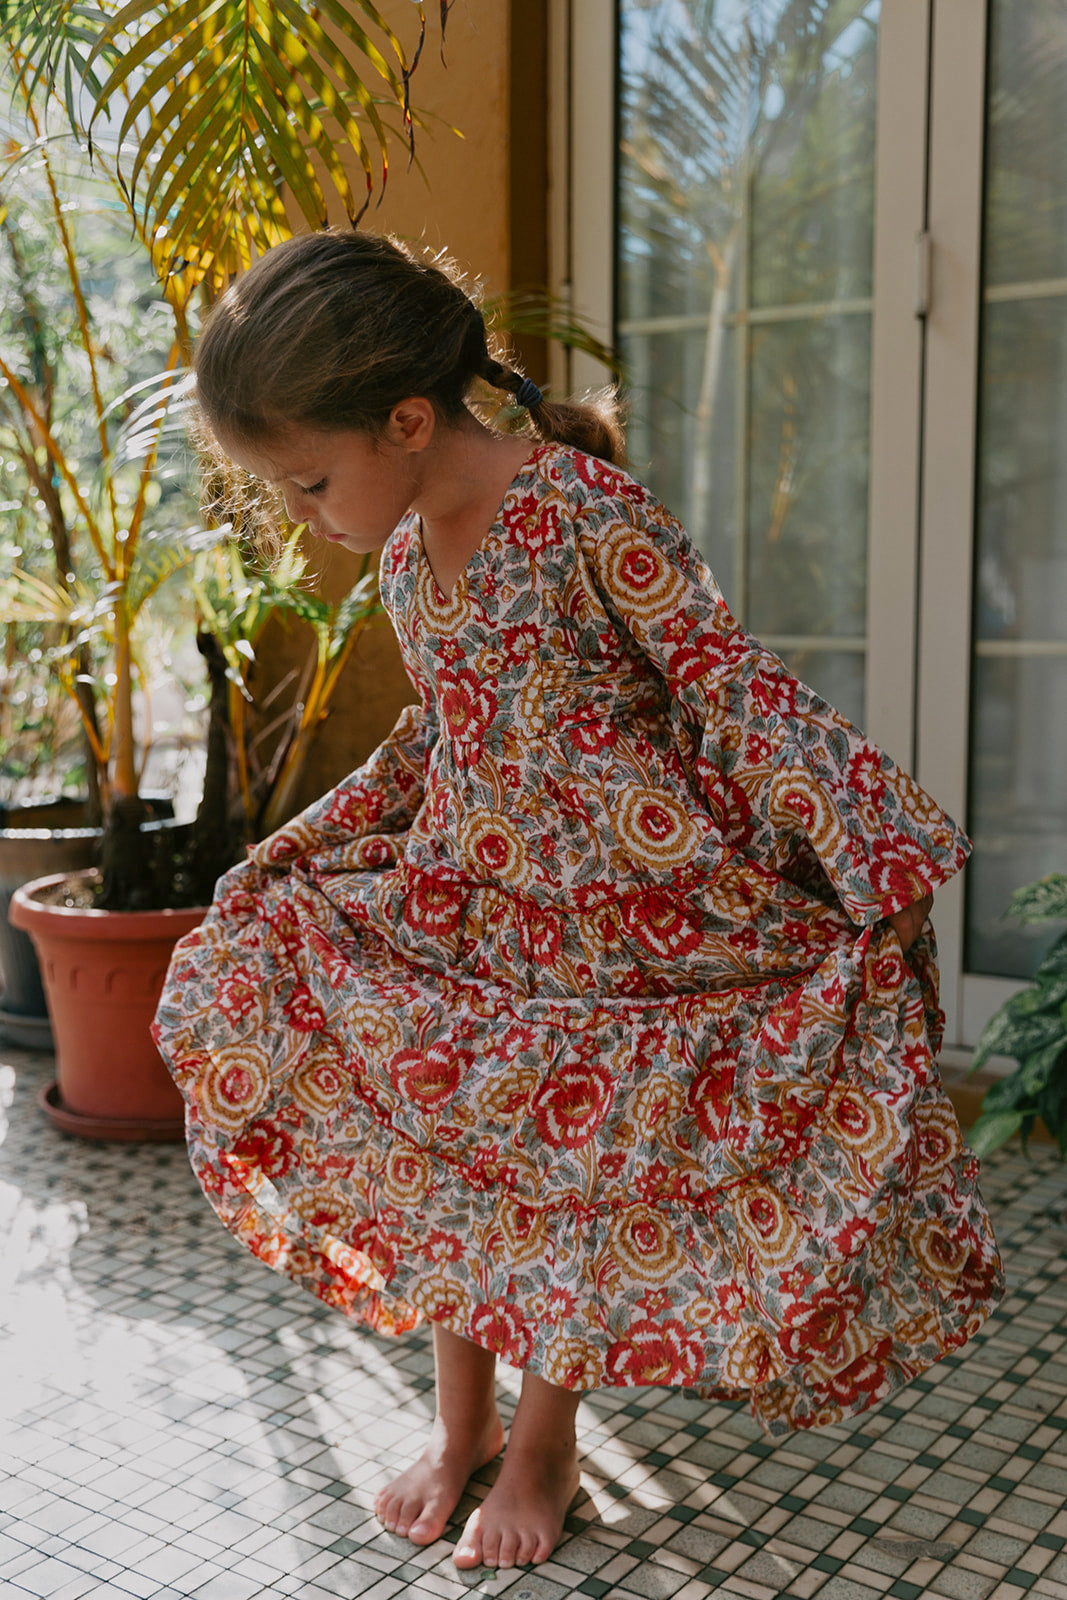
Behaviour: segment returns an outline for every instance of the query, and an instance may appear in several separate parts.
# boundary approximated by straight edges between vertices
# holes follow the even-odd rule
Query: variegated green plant
[[[996,1080],[983,1097],[981,1113],[968,1137],[974,1149],[984,1155],[1020,1132],[1025,1144],[1039,1118],[1058,1142],[1061,1154],[1067,1154],[1067,931],[1054,940],[1038,966],[1032,984],[1008,1000],[985,1026],[974,1055],[971,1072],[979,1070],[994,1054],[1014,1058],[1018,1064],[1012,1073]],[[1024,923],[1067,920],[1067,874],[1054,873],[1014,892],[1008,914]]]

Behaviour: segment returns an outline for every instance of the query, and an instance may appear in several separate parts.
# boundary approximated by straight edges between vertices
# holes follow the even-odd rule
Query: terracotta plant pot
[[[180,1140],[183,1135],[183,1103],[149,1035],[174,943],[203,919],[205,908],[127,912],[104,911],[48,902],[66,886],[91,881],[92,873],[50,875],[25,885],[12,896],[11,922],[29,933],[39,958],[57,1052],[57,1081],[42,1093],[41,1104],[56,1127],[85,1137],[113,1140]]]
[[[87,802],[76,799],[46,799],[30,804],[9,805],[0,809],[0,1026],[0,1035],[7,1043],[33,1050],[52,1051],[53,1042],[38,962],[29,936],[8,922],[8,907],[17,888],[46,874],[68,873],[93,866],[99,861],[102,829],[86,826]]]

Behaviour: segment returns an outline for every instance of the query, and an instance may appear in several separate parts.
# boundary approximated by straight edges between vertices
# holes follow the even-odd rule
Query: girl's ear
[[[386,428],[386,435],[389,441],[409,451],[420,451],[426,449],[433,437],[437,421],[435,409],[430,401],[424,397],[416,396],[397,403],[391,410]]]

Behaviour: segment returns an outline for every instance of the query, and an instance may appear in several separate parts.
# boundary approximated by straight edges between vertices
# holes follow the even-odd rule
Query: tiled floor
[[[61,1137],[39,1115],[33,1097],[52,1072],[50,1059],[0,1048],[0,1079],[8,1124],[0,1155],[4,1343],[0,1355],[0,1593],[6,1597],[134,1596],[245,1600],[260,1596],[450,1597],[473,1593],[536,1600],[579,1594],[614,1600],[700,1600],[714,1596],[847,1600],[1067,1596],[1067,1170],[1047,1151],[1000,1153],[985,1176],[1011,1280],[1010,1298],[964,1355],[947,1360],[889,1404],[849,1425],[768,1443],[740,1407],[702,1404],[670,1390],[598,1393],[580,1407],[585,1490],[552,1562],[538,1569],[458,1577],[448,1539],[423,1552],[379,1529],[369,1511],[377,1484],[415,1454],[431,1413],[431,1363],[424,1335],[392,1343],[364,1334],[264,1269],[230,1239],[200,1196],[181,1148],[98,1146]],[[515,1392],[515,1374],[503,1372],[506,1402]],[[470,1490],[485,1494],[492,1468]]]

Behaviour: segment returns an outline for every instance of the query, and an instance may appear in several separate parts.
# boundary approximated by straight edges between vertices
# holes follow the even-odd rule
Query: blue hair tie
[[[544,396],[536,384],[528,378],[524,378],[515,394],[515,402],[521,407],[530,409],[542,403]]]

